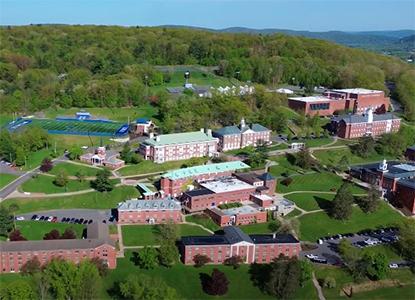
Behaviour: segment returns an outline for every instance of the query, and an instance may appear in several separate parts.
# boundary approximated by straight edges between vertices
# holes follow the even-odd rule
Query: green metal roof
[[[162,177],[167,178],[174,180],[195,176],[204,174],[221,172],[232,171],[241,169],[250,168],[250,166],[240,161],[231,161],[233,162],[228,162],[212,164],[203,165],[175,170],[164,174]]]
[[[158,146],[177,144],[189,143],[204,142],[213,141],[217,139],[207,134],[200,131],[195,132],[176,133],[170,134],[160,135],[153,138],[146,139],[143,143],[147,145]],[[159,141],[156,141],[158,137]]]

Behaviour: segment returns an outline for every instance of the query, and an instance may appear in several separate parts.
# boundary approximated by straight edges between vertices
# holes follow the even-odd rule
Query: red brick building
[[[298,257],[301,250],[300,242],[291,235],[277,235],[273,234],[255,235],[248,235],[242,232],[238,227],[229,226],[224,228],[224,235],[200,236],[192,236],[182,237],[180,247],[181,258],[184,264],[189,265],[194,264],[194,257],[199,254],[208,256],[213,264],[222,264],[228,258],[235,256],[239,256],[243,258],[244,262],[249,264],[254,263],[269,263],[281,254],[288,257]]]
[[[415,177],[411,179],[409,179],[399,180],[396,185],[396,190],[394,196],[396,201],[397,201],[403,205],[411,214],[415,215]]]
[[[170,222],[179,223],[183,221],[180,202],[176,201],[171,198],[163,198],[165,199],[143,200],[128,200],[119,204],[117,209],[118,215],[118,223],[123,224],[157,224]]]
[[[412,188],[415,177],[415,163],[404,163],[393,161],[388,162],[384,161],[380,163],[368,164],[359,166],[355,166],[350,169],[350,174],[354,177],[358,178],[365,182],[376,185],[382,190],[382,194],[387,198],[398,202],[412,212],[413,212],[413,202],[411,198],[413,194]]]
[[[406,153],[405,151],[405,155],[408,160],[415,161],[415,145],[412,146],[407,148]]]
[[[348,110],[356,114],[363,114],[368,108],[372,107],[376,113],[383,114],[389,109],[390,101],[388,97],[385,97],[384,91],[371,90],[359,88],[354,89],[345,89],[329,90],[323,93],[323,96],[295,97],[290,97],[288,100],[289,107],[297,111],[302,111],[307,115],[311,115],[328,116],[332,115],[337,111]]]
[[[221,204],[247,201],[251,199],[251,195],[255,193],[272,195],[275,191],[276,185],[276,179],[267,173],[260,175],[253,173],[236,173],[231,177],[225,177],[199,183],[200,188],[193,190],[184,192],[181,198],[182,204],[187,211],[190,212],[204,211],[206,209],[216,207]]]
[[[37,257],[42,265],[54,258],[58,257],[78,263],[84,259],[100,258],[107,264],[110,269],[116,268],[116,250],[113,242],[109,237],[107,224],[93,223],[87,226],[87,239],[55,240],[21,241],[5,242],[0,242],[0,273],[9,273],[20,272],[22,266],[32,258]]]
[[[249,168],[248,165],[240,161],[233,161],[231,162],[227,162],[197,166],[175,170],[162,175],[160,182],[161,188],[165,195],[171,195],[175,197],[180,195],[191,185],[196,181],[197,182],[211,180],[219,177],[230,176],[235,171]]]
[[[365,115],[354,115],[334,117],[332,120],[332,125],[340,138],[344,138],[348,139],[353,138],[358,138],[364,136],[378,136],[387,133],[395,132],[399,131],[401,119],[396,117],[392,114],[388,113],[379,115],[377,114],[373,114],[370,108]]]
[[[120,155],[117,151],[110,151],[112,150],[107,151],[105,147],[97,147],[99,148],[95,149],[94,153],[86,153],[80,156],[80,160],[91,165],[98,166],[104,166],[111,169],[117,169],[123,167],[125,164],[125,162],[117,157],[121,156]]]
[[[213,137],[212,136],[211,130],[204,131],[202,128],[201,131],[160,135],[146,139],[143,143],[140,144],[139,151],[146,160],[151,160],[157,163],[162,163],[170,161],[189,159],[195,157],[203,157],[207,156],[210,157],[214,156],[217,152],[218,139]]]
[[[219,145],[218,147],[219,151],[226,151],[230,150],[239,149],[249,146],[256,146],[262,143],[266,144],[270,143],[271,135],[271,130],[259,124],[246,124],[243,118],[238,126],[227,126],[217,130],[213,131],[213,136],[219,138]]]
[[[142,136],[145,135],[149,135],[153,132],[154,132],[156,126],[155,125],[152,121],[146,118],[139,118],[133,126],[133,131],[134,135]]]
[[[212,208],[206,210],[206,212],[211,218],[215,223],[222,227],[234,225],[246,225],[250,224],[263,223],[267,222],[267,212],[264,210],[260,210],[252,206],[246,205],[244,206],[226,209]]]

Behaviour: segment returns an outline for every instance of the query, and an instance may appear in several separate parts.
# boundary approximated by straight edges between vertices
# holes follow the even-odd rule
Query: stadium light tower
[[[185,86],[189,85],[188,84],[188,81],[190,77],[190,73],[191,72],[187,71],[184,73],[184,77],[186,82],[185,81]]]

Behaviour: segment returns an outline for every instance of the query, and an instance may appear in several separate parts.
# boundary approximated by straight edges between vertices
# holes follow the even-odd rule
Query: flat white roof
[[[258,210],[251,206],[246,205],[244,206],[238,207],[226,209],[221,210],[225,215],[229,215],[230,216],[235,215],[246,214],[257,213],[258,211]]]
[[[290,100],[293,100],[305,102],[312,102],[329,101],[335,101],[335,100],[328,98],[324,96],[309,96],[307,97],[289,97]]]
[[[347,89],[335,89],[331,91],[338,92],[348,93],[357,94],[367,94],[378,93],[382,93],[382,91],[378,90],[372,90],[361,88],[351,88]]]
[[[264,201],[265,200],[273,200],[274,198],[268,195],[264,194],[254,194],[253,197],[257,198]]]
[[[249,189],[253,188],[253,186],[236,178],[232,177],[224,177],[226,178],[199,183],[201,186],[214,192],[215,193],[220,193],[234,191],[240,190]]]

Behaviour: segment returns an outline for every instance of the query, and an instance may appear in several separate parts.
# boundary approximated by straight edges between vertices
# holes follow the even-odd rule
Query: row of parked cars
[[[311,262],[323,264],[327,264],[327,259],[320,257],[317,255],[311,254],[307,254],[306,256]]]
[[[79,218],[81,219],[76,218],[64,217],[59,221],[63,223],[78,224],[84,224],[84,225],[93,223],[93,220],[91,219],[87,219]],[[58,217],[54,216],[43,216],[33,215],[31,218],[31,220],[38,221],[42,221],[51,222],[55,223],[58,222]]]
[[[348,237],[353,237],[356,235],[353,233],[346,233],[344,234],[339,234],[331,236],[329,236],[323,237],[317,240],[318,244],[323,244],[325,240],[326,241],[335,240]]]

